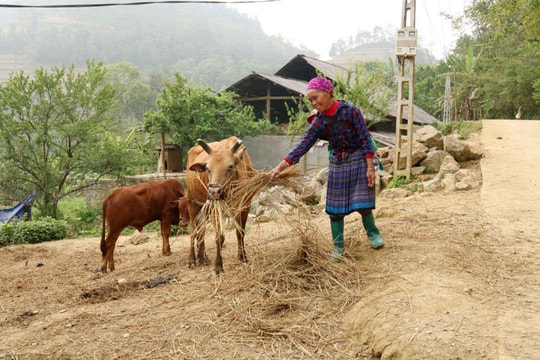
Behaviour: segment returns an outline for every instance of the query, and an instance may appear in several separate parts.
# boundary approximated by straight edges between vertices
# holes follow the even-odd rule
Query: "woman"
[[[271,179],[275,180],[281,171],[291,165],[296,164],[305,153],[320,139],[328,140],[331,153],[329,164],[326,205],[326,211],[330,218],[331,229],[334,246],[332,257],[337,260],[341,259],[345,247],[344,240],[344,216],[356,211],[361,214],[363,225],[373,248],[377,249],[384,246],[384,242],[376,225],[372,211],[375,207],[375,183],[374,152],[369,131],[360,110],[355,106],[343,100],[333,100],[333,87],[330,81],[324,78],[316,77],[308,82],[306,96],[315,110],[308,118],[309,126],[300,141],[278,165],[270,173]]]

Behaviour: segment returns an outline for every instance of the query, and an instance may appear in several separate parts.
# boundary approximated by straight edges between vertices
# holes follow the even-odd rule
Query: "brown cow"
[[[189,267],[196,266],[195,249],[195,243],[198,247],[197,256],[198,263],[206,265],[210,262],[205,252],[204,227],[201,223],[201,217],[197,217],[205,201],[222,200],[228,201],[228,193],[231,189],[231,185],[234,181],[248,178],[254,175],[251,160],[246,149],[241,140],[233,136],[218,142],[207,144],[202,139],[197,140],[200,145],[191,148],[188,153],[186,183],[188,194],[188,206],[191,224],[190,236],[191,240],[189,258]],[[237,224],[236,234],[238,245],[238,259],[246,263],[247,258],[244,246],[245,227],[249,211],[251,198],[248,204],[246,203],[242,210],[237,212],[236,220]],[[214,266],[215,274],[223,273],[223,263],[221,251],[224,240],[224,234],[216,233],[216,256]]]
[[[178,224],[183,227],[187,227],[189,220],[189,216],[187,208],[187,201],[183,187],[179,181],[175,179],[159,180],[120,188],[115,190],[104,199],[102,210],[102,226],[101,247],[102,257],[101,268],[102,272],[107,272],[107,266],[112,272],[114,268],[114,252],[115,244],[122,230],[129,226],[142,232],[144,226],[156,220],[160,221],[160,225],[163,244],[161,253],[166,256],[171,255],[169,240],[171,224]],[[105,223],[107,223],[108,234],[105,239]]]

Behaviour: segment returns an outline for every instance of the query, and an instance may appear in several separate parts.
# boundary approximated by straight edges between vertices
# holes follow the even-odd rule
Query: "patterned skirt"
[[[371,209],[375,209],[375,187],[368,187],[368,183],[366,174],[367,164],[362,155],[362,151],[357,151],[346,155],[342,160],[333,155],[330,159],[328,176],[326,206],[326,212],[330,215],[347,215],[358,210]]]

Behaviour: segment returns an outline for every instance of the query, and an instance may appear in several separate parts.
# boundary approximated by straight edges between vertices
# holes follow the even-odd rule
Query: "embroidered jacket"
[[[320,139],[329,141],[329,146],[332,150],[332,156],[339,161],[347,157],[347,154],[360,150],[364,158],[373,158],[374,153],[369,132],[363,116],[358,108],[344,100],[340,100],[337,110],[334,116],[329,116],[319,111],[300,141],[289,153],[283,160],[290,165],[296,164],[303,155]]]

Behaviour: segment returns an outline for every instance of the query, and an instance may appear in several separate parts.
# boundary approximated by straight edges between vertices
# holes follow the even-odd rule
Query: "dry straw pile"
[[[152,287],[152,299],[165,299],[166,305],[175,309],[169,317],[162,316],[162,323],[158,326],[153,324],[158,332],[164,327],[186,326],[174,340],[174,349],[169,349],[155,338],[143,337],[138,342],[145,353],[162,354],[166,350],[172,358],[185,359],[332,359],[359,358],[356,354],[364,351],[364,347],[342,323],[342,317],[362,296],[362,290],[369,279],[368,270],[358,259],[361,255],[349,252],[340,264],[330,261],[331,245],[327,235],[322,233],[307,213],[303,212],[292,215],[282,216],[277,220],[282,230],[259,241],[258,228],[250,229],[249,263],[242,264],[230,260],[224,274],[216,277],[210,270],[200,272],[188,271],[193,276],[207,275],[195,279],[178,277],[162,286]],[[167,279],[173,266],[169,265],[159,268],[148,269],[146,282],[140,279],[120,285],[108,284],[101,288],[83,292],[84,301],[88,303],[134,298],[149,290],[148,282]],[[143,359],[143,354],[131,349],[130,356],[134,359]],[[125,327],[124,331],[139,332],[139,324],[132,327]],[[163,304],[152,307],[152,311],[159,311]],[[85,327],[85,324],[78,324],[78,328]]]
[[[220,329],[220,336],[261,349],[268,348],[267,358],[338,358],[351,355],[349,346],[355,348],[360,344],[350,344],[350,335],[344,336],[344,330],[335,315],[350,307],[355,301],[364,279],[361,275],[366,269],[360,270],[354,253],[348,253],[341,264],[330,261],[331,244],[326,235],[320,232],[308,210],[285,214],[276,209],[280,217],[276,221],[281,229],[288,229],[283,238],[276,237],[267,239],[269,243],[278,242],[278,246],[257,245],[250,253],[250,261],[245,267],[237,268],[233,278],[242,280],[223,282],[217,277],[214,294],[228,300],[228,306],[219,313],[219,320],[212,326]],[[304,186],[303,175],[296,166],[283,170],[276,182],[271,180],[269,173],[260,172],[248,179],[234,183],[228,201],[207,201],[200,213],[207,218],[202,223],[213,224],[214,230],[221,233],[225,232],[224,217],[233,217],[245,208],[257,194],[271,186],[280,186],[291,189],[296,193],[301,193]],[[335,347],[338,342],[342,348],[339,352]]]

